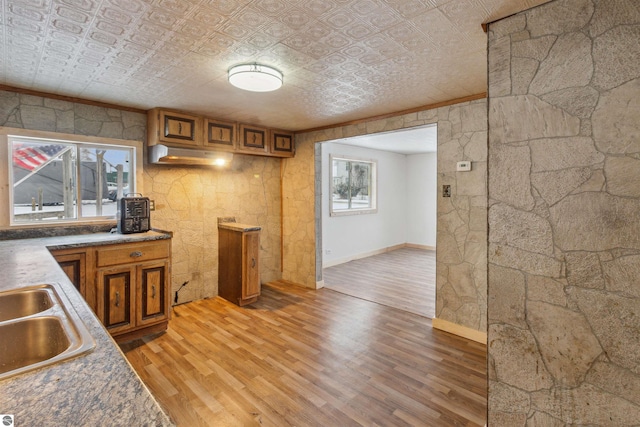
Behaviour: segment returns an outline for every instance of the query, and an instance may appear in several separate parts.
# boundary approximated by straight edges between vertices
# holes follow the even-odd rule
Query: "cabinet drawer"
[[[132,244],[125,244],[97,249],[97,267],[101,267],[124,264],[134,263],[138,263],[156,259],[167,258],[170,256],[170,246],[168,241],[156,241],[154,242],[147,242]]]

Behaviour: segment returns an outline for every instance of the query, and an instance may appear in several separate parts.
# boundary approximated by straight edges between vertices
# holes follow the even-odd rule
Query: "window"
[[[115,218],[117,210],[117,198],[135,190],[135,147],[131,146],[70,141],[7,135],[10,164],[9,169],[11,221],[14,225],[57,222],[73,222]]]
[[[373,213],[377,211],[376,206],[376,162],[343,157],[331,156],[331,172],[330,177],[331,189],[330,212],[331,216],[365,213]]]

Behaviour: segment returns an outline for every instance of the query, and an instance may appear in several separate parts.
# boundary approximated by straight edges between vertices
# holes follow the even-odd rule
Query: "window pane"
[[[39,139],[19,136],[9,136],[9,146],[11,154],[11,178],[13,207],[12,220],[13,224],[32,223],[40,223],[44,221],[74,221],[99,218],[115,218],[117,213],[117,198],[135,191],[135,164],[135,147],[114,145]]]
[[[358,213],[373,212],[376,210],[375,201],[375,171],[376,163],[373,161],[363,161],[351,159],[332,157],[331,174],[332,197],[330,203],[330,208],[331,214],[338,213],[348,214],[350,212]]]
[[[351,209],[367,209],[371,207],[369,193],[370,193],[371,171],[371,164],[360,162],[351,162],[351,201],[350,205]]]
[[[332,200],[333,210],[344,210],[349,209],[350,193],[349,179],[350,171],[350,162],[342,159],[334,159],[332,167],[333,167],[333,189]]]
[[[101,146],[97,147],[81,147],[80,152],[80,177],[81,185],[82,217],[88,217],[115,216],[117,211],[117,198],[129,193],[130,164],[131,152],[130,148]],[[120,194],[117,193],[120,188]]]
[[[77,218],[75,184],[76,157],[74,146],[54,141],[48,142],[36,142],[28,140],[12,139],[10,146],[12,165],[13,205],[14,222],[27,222],[66,219],[72,219]]]

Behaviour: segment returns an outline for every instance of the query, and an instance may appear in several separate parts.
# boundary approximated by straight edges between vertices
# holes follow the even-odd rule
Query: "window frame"
[[[374,159],[365,159],[350,155],[330,154],[329,177],[329,213],[331,217],[352,215],[375,214],[378,210],[377,204],[378,192],[378,161]],[[362,208],[334,209],[334,201],[333,196],[335,187],[334,172],[334,160],[340,160],[349,162],[364,163],[369,163],[371,170],[371,176],[369,181],[370,191],[370,207]]]
[[[73,144],[78,153],[82,148],[99,148],[99,146],[118,148],[131,149],[131,157],[129,161],[130,172],[129,178],[132,182],[129,192],[143,193],[143,142],[139,141],[97,137],[52,132],[0,127],[0,158],[5,159],[0,170],[0,203],[4,203],[8,208],[0,210],[0,228],[35,228],[105,223],[115,224],[116,215],[107,215],[82,217],[81,202],[77,208],[77,218],[61,219],[49,219],[42,221],[15,221],[15,208],[13,204],[13,166],[10,146],[13,139],[31,139],[35,142],[69,144]],[[74,171],[76,178],[80,179],[77,171],[81,162],[77,162]],[[74,193],[78,194],[81,190],[81,185],[77,183]]]

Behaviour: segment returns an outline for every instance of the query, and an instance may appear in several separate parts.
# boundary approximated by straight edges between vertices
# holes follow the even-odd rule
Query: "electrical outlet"
[[[442,197],[451,197],[451,185],[443,185],[443,192]]]
[[[149,207],[150,211],[155,211],[155,202],[154,200],[150,200],[149,203]]]

